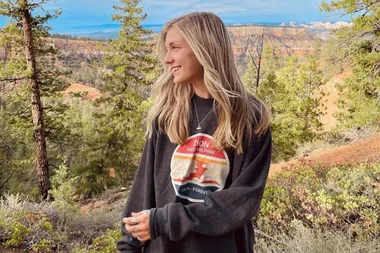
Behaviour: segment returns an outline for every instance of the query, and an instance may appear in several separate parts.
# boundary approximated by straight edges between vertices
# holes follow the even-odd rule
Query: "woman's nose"
[[[171,64],[173,61],[173,59],[169,52],[165,55],[164,62],[167,64]]]

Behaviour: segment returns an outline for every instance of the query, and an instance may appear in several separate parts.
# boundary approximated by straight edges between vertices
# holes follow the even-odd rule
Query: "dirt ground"
[[[71,92],[87,92],[87,94],[85,97],[86,100],[93,100],[101,96],[101,94],[99,90],[95,88],[88,85],[77,83],[72,83],[64,92],[64,96],[69,96],[67,95]]]
[[[380,161],[380,133],[377,133],[368,139],[364,140],[360,140],[351,144],[336,147],[325,149],[316,149],[306,156],[283,163],[277,164],[272,164],[270,170],[270,176],[284,169],[295,165],[308,164],[322,164],[332,166],[345,163],[364,163],[370,161]]]

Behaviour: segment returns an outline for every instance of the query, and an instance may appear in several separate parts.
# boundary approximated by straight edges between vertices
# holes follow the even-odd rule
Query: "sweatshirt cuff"
[[[161,208],[152,208],[150,211],[149,224],[151,239],[153,240],[163,235],[168,235],[168,217],[167,212],[168,206],[166,205],[165,207]]]

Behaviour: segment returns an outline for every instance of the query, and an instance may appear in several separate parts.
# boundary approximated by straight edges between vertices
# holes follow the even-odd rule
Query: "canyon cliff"
[[[261,39],[263,36],[263,45],[269,45],[276,50],[276,54],[283,56],[288,56],[292,54],[296,54],[301,57],[313,51],[318,36],[315,30],[305,27],[273,26],[246,25],[242,26],[229,26],[228,29],[233,46],[233,49],[237,63],[245,65],[245,58],[251,53],[260,45]],[[76,60],[85,59],[87,61],[94,58],[98,59],[103,54],[101,45],[107,46],[107,41],[82,40],[78,39],[50,38],[47,42],[58,49],[65,58],[78,59]],[[7,60],[10,47],[6,48],[0,48],[0,60]],[[156,42],[152,40],[153,45]]]
[[[227,27],[232,41],[235,56],[235,60],[241,73],[245,70],[249,54],[255,55],[257,48],[261,46],[261,40],[263,40],[262,44],[264,47],[268,45],[273,48],[276,55],[283,59],[295,53],[300,58],[313,53],[316,43],[319,39],[316,30],[304,27],[271,26],[266,26],[250,25],[248,26],[235,26]]]

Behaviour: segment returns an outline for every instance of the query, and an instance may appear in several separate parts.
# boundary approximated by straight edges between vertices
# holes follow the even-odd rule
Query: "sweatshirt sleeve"
[[[126,217],[130,217],[132,212],[137,212],[155,207],[155,201],[153,173],[154,169],[154,158],[155,154],[154,150],[155,136],[153,133],[153,136],[146,141],[141,159],[140,164],[136,173],[132,188],[129,194],[127,202],[125,207],[122,213],[122,218]],[[116,245],[118,250],[122,253],[141,253],[144,244],[135,238],[129,233],[127,232],[123,223],[121,221],[121,230],[123,237],[122,239],[118,241]]]
[[[271,132],[269,127],[266,133],[262,135],[258,138],[254,138],[251,142],[245,149],[243,155],[235,155],[232,174],[238,173],[229,188],[216,192],[211,193],[205,198],[203,203],[193,203],[188,205],[184,205],[180,203],[170,203],[161,208],[155,208],[150,211],[150,228],[151,238],[154,239],[161,236],[165,236],[174,241],[180,240],[186,237],[188,233],[193,232],[211,236],[216,236],[221,235],[239,228],[250,221],[257,213],[260,205],[266,182],[271,160],[272,144]]]

